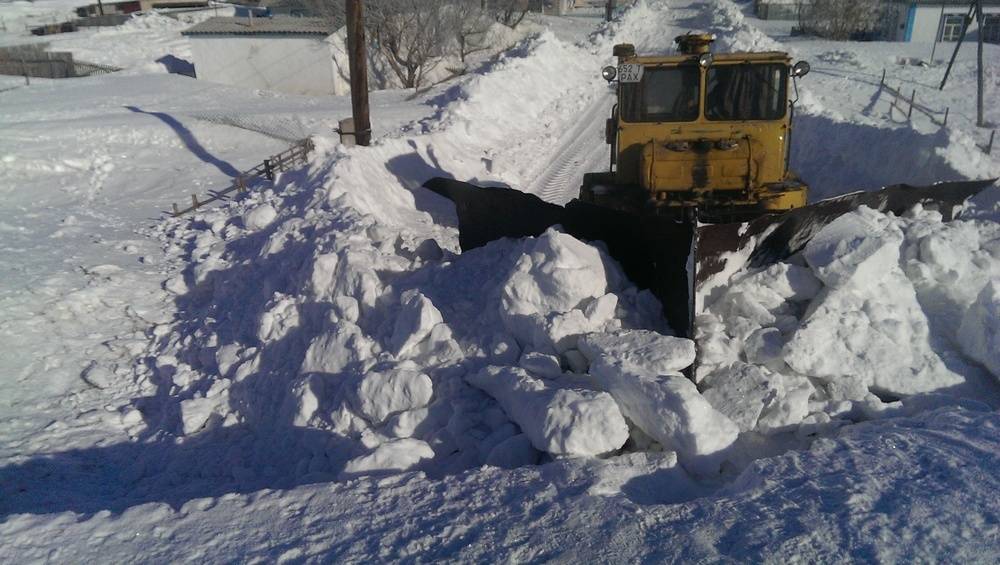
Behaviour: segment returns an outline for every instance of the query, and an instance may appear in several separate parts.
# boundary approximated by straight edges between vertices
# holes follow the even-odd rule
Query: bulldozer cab
[[[619,66],[606,68],[603,75],[610,81],[617,80],[617,103],[607,127],[607,140],[612,149],[613,186],[638,187],[658,207],[674,208],[694,206],[743,210],[750,214],[791,209],[806,204],[806,189],[787,168],[791,115],[788,92],[792,70],[790,57],[783,52],[711,54],[712,35],[686,35],[678,37],[679,56],[638,56],[630,44],[615,46]]]

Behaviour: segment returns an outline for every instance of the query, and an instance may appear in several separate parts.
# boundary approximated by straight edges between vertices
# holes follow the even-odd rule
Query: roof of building
[[[961,6],[968,7],[972,2],[972,0],[893,0],[894,3],[901,4],[910,4],[936,6],[946,5],[947,6]],[[1000,0],[982,0],[982,6],[1000,6]]]
[[[323,18],[279,17],[259,18],[213,17],[182,32],[183,35],[246,35],[269,34],[296,35],[313,35],[328,36],[336,31],[335,23]]]

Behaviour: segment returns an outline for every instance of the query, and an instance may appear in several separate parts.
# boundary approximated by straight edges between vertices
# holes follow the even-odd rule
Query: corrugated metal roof
[[[950,6],[962,6],[967,7],[971,4],[972,0],[891,0],[897,4],[911,4],[920,5],[939,6],[943,5]],[[989,7],[1000,6],[1000,0],[982,0],[982,5],[985,7]]]
[[[334,23],[326,19],[320,18],[286,17],[256,18],[213,17],[182,32],[183,35],[246,35],[269,34],[300,35],[317,35],[328,36],[336,31]]]

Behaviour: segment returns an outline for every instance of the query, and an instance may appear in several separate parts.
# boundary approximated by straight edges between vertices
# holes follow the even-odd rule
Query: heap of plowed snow
[[[695,361],[695,343],[668,336],[655,297],[632,286],[602,249],[552,229],[535,239],[505,240],[459,255],[452,205],[418,186],[432,174],[468,178],[487,177],[497,146],[514,143],[504,155],[523,160],[538,144],[509,142],[536,130],[545,109],[565,103],[551,81],[580,81],[596,56],[546,34],[450,92],[438,116],[418,135],[351,150],[317,138],[318,151],[308,171],[282,176],[276,188],[165,228],[164,241],[190,257],[191,269],[165,286],[177,295],[177,320],[155,328],[158,351],[140,380],[149,393],[126,418],[134,435],[176,436],[181,444],[225,433],[225,453],[199,453],[205,471],[250,483],[260,474],[331,479],[418,469],[437,476],[485,464],[512,467],[563,457],[605,457],[633,451],[664,451],[687,472],[706,479],[734,473],[754,458],[804,444],[854,422],[910,413],[971,396],[996,401],[985,367],[997,374],[999,288],[1000,232],[995,223],[971,221],[944,223],[936,212],[919,210],[901,219],[862,209],[831,224],[799,255],[765,270],[741,272],[704,298],[705,310],[698,320],[701,364],[693,381],[682,375]],[[620,26],[638,26],[641,8],[628,14]],[[754,42],[756,37],[739,27],[733,41]]]
[[[703,356],[697,379],[710,402],[737,422],[742,429],[770,433],[808,424],[837,425],[873,417],[910,404],[926,405],[928,398],[919,394],[935,392],[989,398],[991,386],[979,363],[997,373],[997,322],[996,281],[1000,271],[1000,227],[994,222],[970,221],[942,222],[940,213],[917,209],[901,219],[863,208],[838,219],[819,233],[798,257],[760,271],[739,273],[728,287],[719,289],[705,299],[707,312],[698,319]]]

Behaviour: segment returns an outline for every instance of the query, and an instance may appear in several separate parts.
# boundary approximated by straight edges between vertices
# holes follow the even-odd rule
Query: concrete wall
[[[934,6],[914,5],[910,7],[903,5],[899,11],[895,37],[890,38],[899,41],[932,42],[939,38],[941,31],[941,6]],[[968,13],[968,5],[950,5],[944,7],[944,14],[957,14],[964,15]],[[978,24],[974,19],[968,30],[967,40],[976,40],[978,33]],[[984,14],[1000,14],[1000,7],[994,6],[983,6]]]
[[[318,36],[249,36],[221,35],[217,36],[189,36],[196,72],[198,79],[249,88],[255,88],[280,91],[295,94],[318,95],[343,95],[342,81],[336,80],[333,57],[329,42]]]

